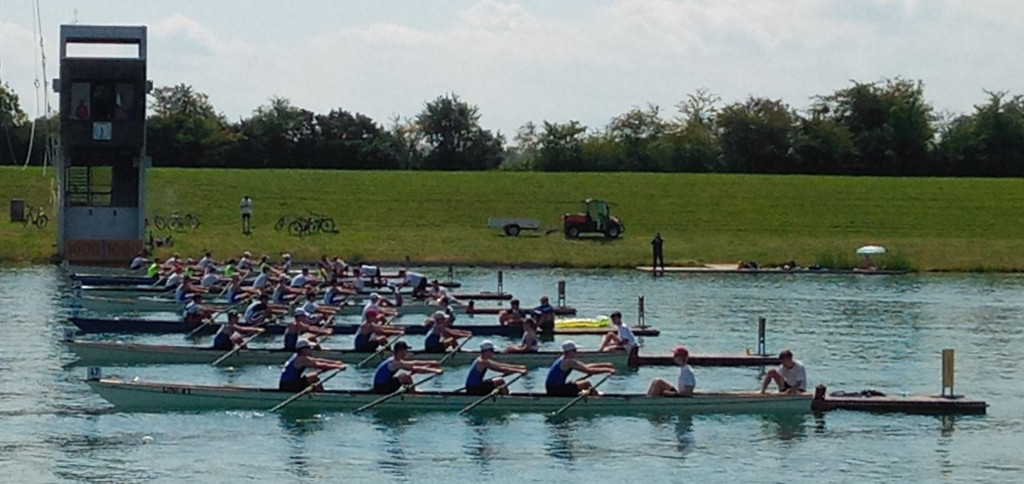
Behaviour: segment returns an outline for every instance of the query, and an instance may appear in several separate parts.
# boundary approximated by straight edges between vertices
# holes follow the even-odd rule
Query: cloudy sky
[[[592,128],[603,128],[611,118],[636,106],[659,105],[667,118],[675,114],[675,105],[699,88],[707,88],[727,102],[741,101],[750,95],[780,98],[796,108],[805,108],[813,96],[830,93],[855,81],[867,82],[895,76],[924,81],[927,99],[939,111],[966,112],[985,100],[984,90],[1024,94],[1024,2],[1007,0],[504,0],[238,1],[234,0],[154,2],[133,0],[39,1],[48,77],[57,77],[59,24],[146,24],[149,28],[149,76],[157,86],[186,83],[209,95],[216,109],[233,119],[248,115],[271,96],[287,97],[295,105],[324,113],[336,107],[365,114],[384,124],[392,116],[413,117],[426,101],[451,91],[480,108],[484,127],[511,135],[526,122],[577,120]],[[34,80],[42,75],[33,26],[33,1],[8,0],[0,2],[0,76],[21,96],[24,111],[36,113]]]

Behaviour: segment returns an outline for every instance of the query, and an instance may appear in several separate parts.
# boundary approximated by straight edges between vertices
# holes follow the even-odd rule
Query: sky
[[[208,95],[215,108],[233,121],[246,116],[273,96],[288,98],[293,105],[323,113],[339,108],[364,114],[387,126],[393,117],[413,118],[428,101],[451,92],[479,108],[482,126],[511,138],[524,123],[577,121],[593,129],[603,129],[613,118],[634,108],[657,104],[666,120],[677,115],[677,105],[702,87],[721,98],[723,103],[741,102],[752,96],[780,99],[796,109],[805,109],[817,95],[827,95],[852,84],[898,77],[923,81],[926,98],[938,112],[967,113],[987,99],[986,90],[1024,95],[1024,2],[1013,0],[527,0],[375,0],[353,1],[185,0],[153,2],[133,0],[39,1],[39,22],[33,21],[34,0],[0,0],[0,79],[13,87],[30,117],[45,112],[35,82],[45,87],[58,76],[60,24],[148,25],[148,76],[157,87],[185,83]],[[41,25],[47,75],[42,71],[35,25]]]

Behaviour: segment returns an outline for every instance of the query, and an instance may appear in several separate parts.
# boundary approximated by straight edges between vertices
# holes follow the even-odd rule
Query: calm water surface
[[[628,323],[636,320],[636,296],[647,297],[646,323],[662,329],[662,337],[645,339],[645,351],[664,351],[682,341],[694,352],[738,352],[756,348],[756,318],[768,318],[768,350],[790,347],[807,366],[810,382],[828,384],[831,391],[875,388],[893,394],[939,392],[941,348],[957,349],[957,392],[989,401],[989,415],[951,418],[833,412],[822,417],[796,416],[593,417],[551,422],[538,415],[508,415],[497,419],[430,414],[413,417],[330,414],[302,417],[251,412],[220,412],[196,414],[119,414],[81,382],[85,371],[59,342],[69,312],[62,297],[65,280],[56,268],[0,269],[0,482],[128,482],[347,481],[463,482],[480,479],[513,482],[1024,482],[1024,386],[1020,385],[1024,276],[793,277],[789,276],[670,276],[658,279],[627,271],[505,271],[505,288],[529,303],[546,294],[554,297],[557,280],[567,280],[567,301],[587,317],[622,309]],[[217,369],[204,365],[104,368],[104,374],[167,381],[257,385],[276,385],[277,367]],[[698,386],[707,389],[756,389],[760,370],[697,368]],[[608,391],[643,391],[651,377],[674,375],[670,368],[649,368],[615,377],[604,384]],[[456,273],[467,290],[494,290],[497,279],[494,270],[466,270]],[[333,388],[363,388],[371,378],[370,370],[352,370],[330,381]],[[455,369],[435,380],[437,389],[461,387],[465,369]],[[520,380],[523,389],[542,387],[543,370]],[[181,336],[135,337],[136,341],[182,343]],[[585,346],[597,346],[597,337],[577,339]],[[338,337],[335,346],[348,346],[349,340]]]

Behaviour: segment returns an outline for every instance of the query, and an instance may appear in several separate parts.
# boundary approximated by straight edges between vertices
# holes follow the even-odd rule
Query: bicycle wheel
[[[323,217],[319,222],[319,227],[322,232],[327,233],[338,233],[335,222],[332,218],[328,217]]]
[[[185,215],[185,220],[188,226],[193,230],[198,229],[200,225],[200,221],[198,217],[194,214],[190,214]]]
[[[288,226],[288,230],[289,234],[293,236],[302,237],[305,233],[304,224],[302,220],[293,220]]]
[[[181,217],[174,217],[169,220],[167,224],[169,229],[176,231],[182,231],[185,227],[184,222]]]
[[[279,218],[275,224],[274,230],[279,231],[283,229],[290,224],[292,218],[288,215],[284,215]]]
[[[153,223],[158,230],[166,230],[168,227],[166,220],[162,216],[156,215],[153,219]]]
[[[40,214],[34,221],[35,226],[39,229],[42,229],[47,226],[48,222],[48,217],[44,214]]]

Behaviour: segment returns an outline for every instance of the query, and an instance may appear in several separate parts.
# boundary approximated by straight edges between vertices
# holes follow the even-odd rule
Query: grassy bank
[[[889,264],[921,270],[1024,270],[1024,179],[927,179],[788,176],[603,173],[570,174],[485,172],[357,172],[277,170],[214,170],[152,169],[149,173],[148,213],[195,212],[203,219],[199,231],[174,233],[175,251],[192,254],[208,249],[222,256],[246,249],[273,254],[288,251],[305,260],[336,253],[349,260],[402,260],[407,256],[416,262],[461,262],[475,264],[553,264],[571,266],[630,266],[650,263],[650,239],[657,230],[665,237],[666,262],[675,265],[756,259],[761,265],[795,260],[802,264],[852,264],[854,248],[870,242],[890,247]],[[555,228],[562,212],[578,211],[581,199],[598,196],[613,201],[612,213],[622,218],[627,228],[623,240],[568,240],[559,234],[526,233],[513,239],[485,226],[488,216],[534,217]],[[54,224],[42,231],[8,223],[0,225],[0,261],[49,261],[54,251]],[[0,193],[38,205],[48,200],[52,179],[37,168],[26,170],[0,167]],[[341,233],[298,239],[272,229],[278,216],[310,210],[332,214]],[[254,233],[250,238],[239,234],[238,200],[246,193],[254,199]]]

